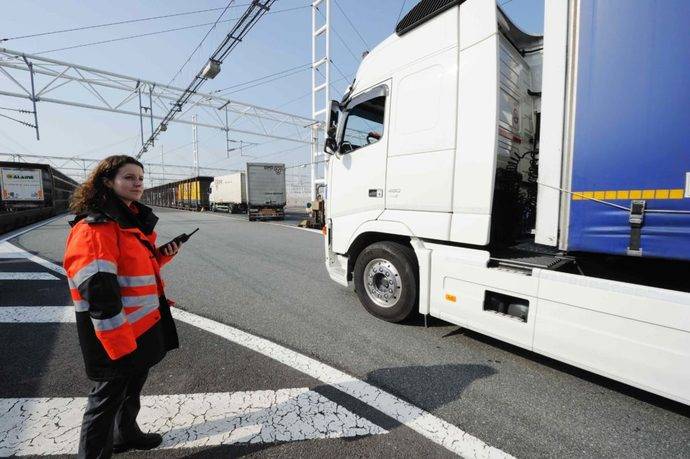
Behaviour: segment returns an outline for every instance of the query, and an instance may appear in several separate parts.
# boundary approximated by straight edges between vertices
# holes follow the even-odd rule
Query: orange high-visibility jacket
[[[77,325],[87,373],[91,379],[106,380],[141,371],[160,361],[168,350],[177,347],[177,336],[164,292],[164,284],[160,275],[160,267],[171,259],[156,253],[156,233],[152,230],[158,220],[148,207],[135,203],[129,208],[118,200],[107,204],[102,211],[76,217],[67,242],[64,263],[77,318]]]

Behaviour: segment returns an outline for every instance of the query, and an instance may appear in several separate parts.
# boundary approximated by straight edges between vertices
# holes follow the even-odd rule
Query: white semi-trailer
[[[285,165],[282,163],[247,163],[246,181],[247,209],[247,213],[249,221],[269,219],[284,219],[284,209],[286,205],[286,194]]]
[[[341,102],[332,102],[327,141],[326,267],[331,278],[345,287],[353,283],[363,306],[376,317],[398,322],[417,311],[690,405],[690,154],[687,147],[690,107],[690,1],[546,0],[544,37],[527,35],[515,26],[493,0],[422,0],[398,23],[397,31],[363,58],[354,82]]]
[[[247,207],[246,186],[245,173],[239,172],[237,173],[214,177],[210,190],[210,205],[212,211],[225,211],[229,213],[233,213],[246,212]]]

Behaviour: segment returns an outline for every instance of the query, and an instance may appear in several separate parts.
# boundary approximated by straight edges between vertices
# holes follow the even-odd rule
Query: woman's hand
[[[159,251],[162,255],[169,256],[173,256],[177,254],[179,250],[180,246],[178,246],[175,242],[171,242],[173,243],[167,244],[159,249]]]

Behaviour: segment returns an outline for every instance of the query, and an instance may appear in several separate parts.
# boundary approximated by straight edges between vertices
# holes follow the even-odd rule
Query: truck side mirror
[[[324,145],[324,152],[330,155],[337,153],[338,147],[336,137],[338,122],[340,111],[340,106],[339,102],[335,100],[331,100],[329,115],[326,126],[326,137]]]
[[[324,148],[324,152],[330,155],[332,155],[336,153],[338,149],[337,141],[332,137],[327,137],[325,140]]]

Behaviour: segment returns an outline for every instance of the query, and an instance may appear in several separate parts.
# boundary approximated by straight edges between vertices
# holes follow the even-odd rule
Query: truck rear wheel
[[[418,303],[418,284],[417,263],[412,249],[404,245],[393,242],[377,242],[365,248],[358,257],[354,267],[354,280],[357,293],[361,303],[368,312],[381,319],[391,322],[399,322],[407,318],[414,310]]]

